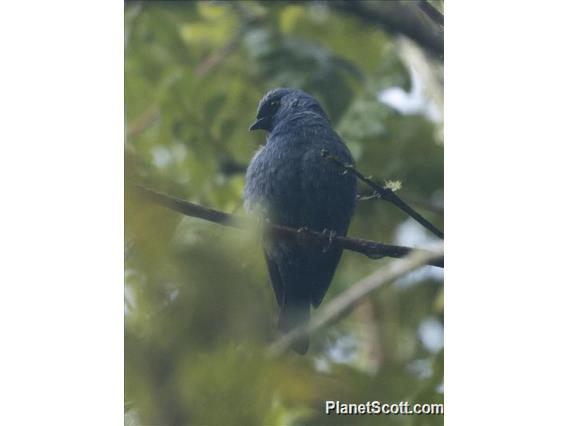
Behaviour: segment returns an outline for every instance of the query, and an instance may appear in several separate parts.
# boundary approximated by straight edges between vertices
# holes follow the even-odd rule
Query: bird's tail
[[[285,333],[290,331],[308,322],[310,314],[310,301],[308,300],[297,301],[291,302],[285,301],[282,306],[280,312],[278,324],[278,328]],[[309,337],[302,337],[292,345],[292,349],[299,354],[303,355],[307,352],[309,345]]]

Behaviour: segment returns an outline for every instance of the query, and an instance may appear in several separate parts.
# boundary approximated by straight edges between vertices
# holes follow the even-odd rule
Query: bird
[[[330,119],[320,104],[313,96],[295,88],[276,88],[265,94],[259,102],[255,122],[250,126],[249,131],[262,130],[267,132],[266,142],[254,155],[246,171],[244,193],[244,207],[248,213],[257,215],[271,223],[289,227],[327,233],[330,237],[329,247],[308,246],[294,239],[284,239],[264,234],[262,244],[270,280],[279,309],[278,328],[283,334],[309,321],[311,308],[317,308],[321,303],[330,285],[343,250],[331,243],[333,235],[346,236],[354,212],[356,200],[356,177],[322,155],[326,152],[345,164],[354,164],[353,158],[348,148],[339,135],[333,130]],[[303,337],[295,342],[292,349],[299,354],[305,354],[309,346],[309,337]]]

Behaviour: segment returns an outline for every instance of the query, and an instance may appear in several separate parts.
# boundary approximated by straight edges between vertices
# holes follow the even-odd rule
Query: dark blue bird
[[[261,215],[273,223],[296,228],[306,227],[318,232],[333,232],[341,236],[346,235],[354,209],[356,197],[356,179],[351,173],[345,174],[338,166],[321,155],[323,149],[345,163],[353,164],[353,160],[349,150],[331,126],[329,119],[317,101],[311,96],[299,90],[287,88],[278,88],[267,93],[259,103],[256,122],[250,127],[250,131],[262,129],[268,132],[267,143],[256,153],[247,170],[244,196],[246,209]],[[333,247],[327,248],[308,246],[289,239],[280,239],[264,237],[263,244],[271,282],[280,309],[279,328],[286,332],[306,322],[309,318],[310,308],[319,306],[329,286],[342,253],[341,249]],[[302,355],[307,351],[309,343],[307,338],[297,342],[293,349]]]

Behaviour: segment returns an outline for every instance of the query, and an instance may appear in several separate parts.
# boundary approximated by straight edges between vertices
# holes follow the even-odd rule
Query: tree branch
[[[257,15],[252,14],[239,2],[229,2],[228,5],[232,7],[239,17],[241,21],[240,27],[236,33],[224,46],[207,56],[197,67],[195,72],[198,77],[203,77],[216,69],[232,54],[238,49],[247,32],[257,24],[263,20],[263,18]]]
[[[247,25],[243,24],[234,36],[228,42],[228,43],[208,56],[199,64],[197,66],[194,73],[199,77],[203,77],[217,68],[233,53],[237,50],[248,29]]]
[[[430,252],[414,252],[404,259],[394,260],[360,281],[354,284],[348,289],[325,305],[315,313],[307,324],[295,329],[283,336],[269,347],[268,356],[277,356],[287,351],[296,341],[340,320],[373,291],[386,284],[422,266],[429,264],[435,258],[443,255],[443,246],[441,245]]]
[[[420,9],[431,19],[440,26],[444,27],[444,15],[438,11],[435,7],[426,0],[420,0],[419,5]]]
[[[423,9],[418,8],[415,2],[345,0],[328,1],[329,6],[335,9],[355,16],[368,23],[380,25],[386,32],[405,35],[439,59],[443,59],[444,49],[444,38],[442,28],[434,22],[432,16],[426,17]]]
[[[344,163],[336,157],[329,154],[327,150],[323,149],[321,152],[321,156],[335,163],[339,166],[343,168],[345,172],[353,173],[356,177],[372,188],[373,188],[378,197],[387,201],[393,204],[403,211],[437,236],[442,239],[444,238],[443,232],[436,227],[430,222],[412,208],[392,191],[391,189],[383,187],[362,174],[351,164]]]
[[[297,229],[270,223],[265,223],[265,232],[284,238],[295,239],[302,243],[315,245],[323,248],[336,246],[363,254],[373,259],[377,259],[385,257],[401,258],[415,252],[419,252],[429,256],[430,251],[401,246],[383,244],[375,241],[331,235],[310,230],[306,228]],[[247,228],[254,227],[258,223],[251,219],[230,214],[208,208],[142,187],[138,186],[134,188],[139,195],[151,202],[191,217],[195,217],[225,226],[236,228]],[[444,268],[444,255],[429,257],[428,265]]]

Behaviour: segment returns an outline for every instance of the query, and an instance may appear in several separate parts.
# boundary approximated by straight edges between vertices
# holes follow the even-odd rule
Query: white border
[[[515,424],[560,424],[567,418],[562,413],[567,394],[567,293],[566,251],[568,211],[566,192],[568,163],[567,104],[568,89],[566,3],[556,1],[447,2],[446,6],[445,117],[445,219],[446,250],[445,293],[445,419],[448,425]]]
[[[1,63],[0,68],[0,137],[1,155],[0,178],[2,206],[0,210],[0,328],[0,379],[1,393],[0,424],[118,425],[123,423],[123,85],[123,4],[119,0],[92,2],[10,2],[3,4],[0,16]]]

